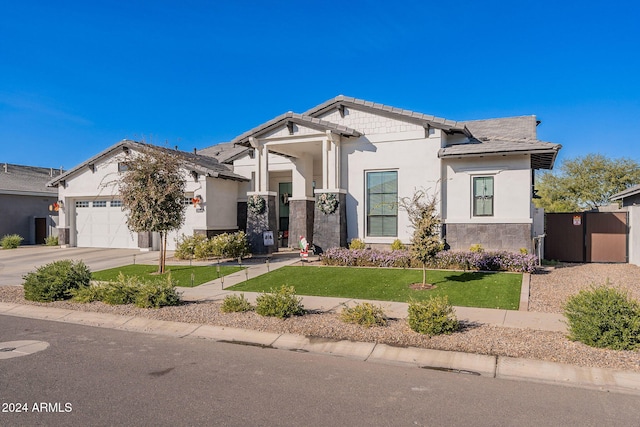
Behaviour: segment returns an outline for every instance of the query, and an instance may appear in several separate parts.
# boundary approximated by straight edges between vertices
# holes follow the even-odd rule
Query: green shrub
[[[453,309],[446,296],[442,297],[437,296],[423,301],[410,301],[408,309],[408,322],[411,329],[419,333],[430,335],[430,336],[442,334],[450,334],[458,330],[460,326]]]
[[[0,246],[4,249],[14,249],[18,247],[22,242],[24,240],[20,235],[16,234],[11,234],[13,235],[7,235],[3,236],[0,240]]]
[[[59,241],[58,236],[50,236],[52,235],[45,237],[45,245],[48,246],[57,246],[59,245]]]
[[[104,297],[104,293],[108,285],[101,284],[97,285],[93,284],[90,286],[72,290],[71,292],[73,301],[81,303],[90,303],[96,301],[102,301]]]
[[[288,287],[284,285],[279,289],[271,289],[269,293],[264,293],[258,296],[256,300],[256,312],[263,316],[269,316],[281,318],[286,318],[295,315],[300,315],[304,314],[304,308],[301,302],[302,298],[296,296],[294,286]]]
[[[35,272],[31,272],[24,276],[24,285],[25,299],[33,301],[48,302],[59,300],[71,299],[73,290],[83,288],[88,286],[91,278],[91,272],[82,261],[64,260],[60,260],[37,268]]]
[[[142,285],[143,285],[139,278],[135,276],[126,276],[121,272],[115,282],[110,282],[106,285],[103,285],[103,291],[100,293],[101,301],[107,304],[114,305],[132,304],[136,302],[137,297]]]
[[[351,240],[349,245],[349,249],[364,249],[366,248],[366,244],[363,240],[356,238],[355,238]]]
[[[399,251],[406,250],[406,246],[404,245],[400,239],[396,239],[392,242],[391,246],[391,250],[394,251]]]
[[[254,310],[251,304],[244,296],[244,294],[237,295],[233,294],[227,295],[224,299],[220,310],[226,313],[237,312],[244,312]]]
[[[347,323],[352,323],[367,327],[378,326],[385,326],[387,323],[387,318],[383,311],[382,307],[364,302],[351,307],[345,307],[342,311],[340,315],[341,320]]]
[[[628,295],[608,286],[608,282],[605,286],[593,287],[589,290],[584,290],[569,298],[564,307],[564,316],[568,319],[569,339],[581,342],[590,346],[618,350],[631,350],[640,348],[640,305],[637,301],[630,299]]]
[[[474,244],[469,248],[470,252],[479,253],[485,252],[484,251],[484,249],[481,244]]]
[[[176,240],[176,249],[174,255],[175,258],[180,259],[191,259],[196,258],[196,248],[204,244],[207,239],[206,236],[201,235],[187,236],[183,234]]]
[[[142,308],[160,308],[166,306],[175,306],[180,304],[180,296],[176,289],[174,281],[171,278],[169,273],[165,279],[159,279],[152,281],[146,282],[140,285],[136,294],[135,305]]]
[[[238,258],[247,256],[250,252],[248,242],[245,233],[241,231],[234,233],[224,233],[213,237],[212,240],[215,255],[227,258]]]

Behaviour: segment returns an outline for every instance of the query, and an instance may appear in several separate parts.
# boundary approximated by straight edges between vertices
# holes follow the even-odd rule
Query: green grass
[[[447,295],[452,305],[461,306],[518,310],[519,303],[522,274],[512,273],[459,272],[455,271],[429,270],[427,274],[427,283],[437,285],[433,290],[414,290],[409,288],[410,283],[422,283],[422,270],[408,269],[336,267],[287,266],[229,288],[236,291],[268,292],[271,288],[278,288],[283,285],[294,286],[298,295],[305,295],[338,297],[390,301],[407,302],[411,299],[422,300],[437,295]]]
[[[216,266],[166,266],[167,274],[170,273],[172,278],[177,281],[177,286],[186,287],[196,286],[219,278]],[[158,271],[158,265],[150,265],[136,264],[93,272],[92,275],[93,280],[104,281],[114,281],[121,271],[126,276],[137,276],[143,279],[162,277],[154,273]],[[226,276],[242,269],[236,266],[220,266],[220,276]],[[195,275],[193,285],[191,283],[191,274]]]

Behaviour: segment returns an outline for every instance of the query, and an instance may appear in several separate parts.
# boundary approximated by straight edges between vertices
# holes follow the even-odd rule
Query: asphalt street
[[[0,360],[0,425],[94,426],[109,425],[205,425],[322,426],[326,425],[533,426],[640,426],[640,397],[523,382],[500,380],[470,375],[370,363],[322,355],[278,350],[191,338],[174,338],[0,315],[0,351],[4,342],[20,340],[46,341],[50,347],[28,355]],[[18,407],[28,410],[16,413]]]

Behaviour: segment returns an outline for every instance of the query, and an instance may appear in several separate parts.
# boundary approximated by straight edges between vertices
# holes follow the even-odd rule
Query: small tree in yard
[[[410,199],[408,197],[400,199],[400,207],[407,211],[410,222],[414,230],[411,242],[411,247],[410,251],[412,258],[421,263],[423,268],[423,277],[422,286],[426,288],[426,265],[444,248],[439,236],[439,230],[440,220],[437,214],[437,205],[435,196],[429,197],[423,190],[417,190]]]
[[[185,184],[185,180],[180,170],[181,162],[178,156],[169,150],[150,146],[143,146],[137,155],[132,153],[124,163],[128,167],[118,181],[124,211],[127,213],[127,225],[130,230],[136,232],[159,232],[161,239],[161,251],[159,263],[159,273],[165,273],[167,236],[168,232],[179,229],[185,221],[185,207],[183,203]]]

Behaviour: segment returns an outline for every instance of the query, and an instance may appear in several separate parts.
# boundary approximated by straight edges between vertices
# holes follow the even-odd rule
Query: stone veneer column
[[[59,245],[69,245],[70,243],[70,237],[69,230],[68,226],[63,228],[58,228],[58,241]]]
[[[314,212],[315,204],[314,200],[300,199],[289,199],[289,207],[290,211],[289,222],[289,247],[298,247],[298,243],[300,236],[304,236],[308,242],[313,242],[314,238],[314,215],[322,215],[318,212]]]
[[[150,232],[138,232],[138,247],[141,249],[148,249],[152,247],[152,233]]]
[[[321,253],[330,248],[335,247],[346,247],[347,243],[346,201],[346,192],[316,190],[316,208],[314,212],[313,243],[316,248],[317,253]],[[336,210],[330,214],[325,214],[317,208],[317,196],[323,193],[335,194],[339,202]]]
[[[270,192],[267,194],[257,194],[261,197],[266,200],[266,205],[262,214],[256,214],[247,208],[247,236],[252,252],[256,254],[265,254],[277,251],[277,237],[276,233],[277,229],[276,206],[276,193]],[[274,245],[265,247],[263,237],[263,232],[269,230],[274,232]]]

